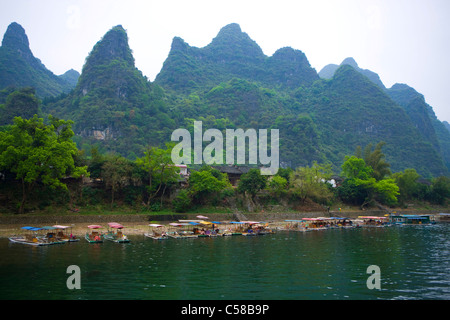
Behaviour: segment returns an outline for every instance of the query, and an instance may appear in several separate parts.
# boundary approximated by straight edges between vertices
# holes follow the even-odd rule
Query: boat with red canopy
[[[122,230],[124,226],[120,224],[115,222],[110,222],[112,223],[108,223],[108,225],[111,229],[103,236],[105,240],[107,240],[118,243],[129,243],[130,241],[127,236],[123,234]]]
[[[85,237],[86,241],[87,241],[90,243],[103,243],[103,237],[102,233],[98,231],[98,229],[102,229],[103,227],[99,225],[89,225],[88,227],[91,231],[86,232]]]

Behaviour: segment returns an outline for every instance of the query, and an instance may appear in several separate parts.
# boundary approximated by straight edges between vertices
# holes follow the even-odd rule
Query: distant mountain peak
[[[19,23],[13,22],[8,26],[7,30],[4,35],[2,43],[2,47],[19,52],[21,56],[28,59],[33,56],[29,46],[29,41],[24,29]]]
[[[57,96],[64,92],[68,92],[74,87],[73,82],[69,83],[65,81],[62,77],[58,77],[45,67],[39,59],[34,56],[30,48],[29,41],[24,28],[16,22],[12,22],[8,27],[4,35],[0,49],[0,89],[7,87],[32,87],[36,89],[36,94],[40,97]]]
[[[373,83],[377,84],[380,88],[384,90],[386,89],[380,78],[378,74],[370,70],[360,68],[353,57],[349,57],[344,59],[340,65],[330,64],[325,66],[319,73],[320,78],[331,79],[339,68],[344,65],[348,65],[371,80]]]
[[[359,67],[355,60],[353,59],[355,58],[349,57],[345,59],[344,59],[342,63],[340,64],[343,65],[349,65],[356,69],[359,69]]]
[[[248,37],[247,33],[242,32],[240,25],[236,23],[231,23],[221,28],[215,39],[222,39],[220,40],[231,38],[246,36]]]
[[[183,52],[186,52],[189,47],[189,46],[182,38],[178,37],[174,37],[172,41],[171,48],[171,52],[179,51]]]
[[[93,90],[100,90],[104,91],[102,95],[107,95],[104,92],[109,92],[113,96],[119,99],[126,100],[136,92],[140,90],[147,90],[146,80],[140,71],[136,69],[133,55],[128,43],[128,37],[125,29],[120,24],[109,30],[94,46],[86,61],[78,80],[75,93],[79,95],[85,96]]]
[[[101,40],[97,42],[87,59],[86,63],[84,68],[88,68],[93,65],[104,64],[116,59],[125,61],[134,66],[134,59],[130,48],[128,44],[128,37],[125,29],[121,25],[117,25],[111,29],[105,34]]]
[[[244,56],[250,58],[254,57],[259,58],[264,58],[265,56],[262,50],[256,42],[250,38],[248,34],[242,31],[238,23],[231,23],[222,28],[217,35],[212,41],[206,48],[218,54],[222,57],[231,56],[240,56],[241,58],[245,58]]]
[[[225,26],[220,30],[219,35],[222,33],[242,33],[242,31],[240,25],[237,23],[231,23]]]
[[[306,60],[307,61],[306,55],[300,50],[297,50],[290,47],[284,47],[279,49],[273,54],[272,58],[278,60],[283,60],[293,62],[298,62]]]

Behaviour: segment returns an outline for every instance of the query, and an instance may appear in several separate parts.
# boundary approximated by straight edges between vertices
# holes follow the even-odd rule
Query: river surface
[[[140,236],[129,236],[131,242],[127,244],[108,242],[100,244],[89,244],[83,239],[77,243],[39,247],[12,243],[7,239],[0,239],[0,299],[82,300],[109,299],[182,300],[266,300],[341,299],[362,300],[383,299],[450,299],[450,223],[424,226],[395,226],[380,228],[336,229],[304,232],[282,231],[269,235],[250,237],[240,236],[211,238],[154,240]],[[371,264],[379,267],[380,288],[368,289],[367,279],[373,275],[366,271]],[[81,289],[68,289],[67,281],[73,274],[67,270],[70,265],[78,266]]]

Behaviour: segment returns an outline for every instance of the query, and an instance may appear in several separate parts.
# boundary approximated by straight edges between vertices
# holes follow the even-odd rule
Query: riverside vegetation
[[[424,208],[434,205],[447,206],[450,193],[450,131],[436,117],[422,95],[402,83],[386,89],[377,76],[359,68],[352,59],[339,66],[317,73],[300,50],[281,48],[271,57],[265,56],[259,46],[236,24],[225,26],[207,47],[199,48],[191,47],[180,38],[174,37],[169,55],[155,81],[151,83],[135,66],[126,31],[122,26],[113,27],[93,48],[86,60],[81,75],[73,70],[61,76],[55,76],[32,54],[25,31],[18,23],[12,23],[5,34],[0,51],[0,184],[1,212],[10,213],[72,211],[89,212],[204,212],[262,211],[277,207],[281,210],[319,210],[346,205],[362,208],[373,206],[408,206],[411,202]],[[262,177],[256,167],[240,177],[238,185],[232,186],[226,174],[212,167],[191,165],[189,178],[184,182],[171,162],[170,156],[173,144],[167,143],[173,130],[184,127],[193,133],[193,121],[202,121],[204,129],[214,128],[223,132],[228,128],[280,129],[280,171],[273,177]],[[337,183],[335,187],[328,183],[333,177]]]
[[[445,206],[450,196],[450,178],[442,176],[423,182],[419,181],[420,176],[414,168],[392,174],[382,152],[383,142],[365,147],[363,151],[358,147],[354,155],[346,156],[342,165],[342,184],[332,186],[333,173],[331,164],[321,165],[315,162],[310,166],[299,167],[294,170],[290,168],[280,168],[276,175],[269,177],[262,175],[257,167],[242,175],[235,189],[231,184],[227,175],[210,166],[203,166],[192,171],[185,181],[171,159],[172,144],[167,144],[165,148],[150,147],[143,156],[132,161],[113,153],[102,155],[94,147],[89,158],[71,140],[73,134],[71,121],[58,120],[50,116],[48,125],[36,115],[29,119],[15,118],[13,125],[5,126],[0,133],[0,167],[2,171],[1,193],[3,200],[2,211],[22,213],[29,211],[63,208],[71,210],[117,210],[129,212],[153,212],[168,211],[183,212],[209,210],[230,212],[234,210],[249,211],[259,211],[272,205],[282,205],[285,210],[293,210],[304,205],[314,208],[327,207],[337,203],[356,205],[362,208],[376,204],[383,204],[388,206],[405,205],[410,201],[420,201]],[[84,183],[82,177],[89,177],[93,183]]]

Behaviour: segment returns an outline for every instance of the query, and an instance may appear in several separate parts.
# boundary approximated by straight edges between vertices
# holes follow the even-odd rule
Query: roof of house
[[[223,173],[232,174],[242,175],[242,174],[246,173],[251,169],[253,169],[251,167],[239,166],[228,166],[224,165],[226,166],[212,166],[212,168],[216,169]]]

